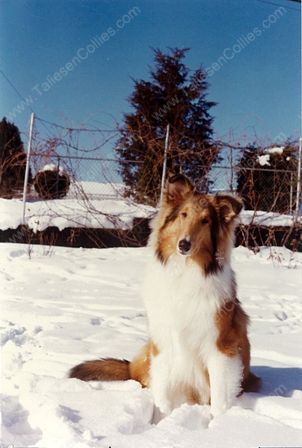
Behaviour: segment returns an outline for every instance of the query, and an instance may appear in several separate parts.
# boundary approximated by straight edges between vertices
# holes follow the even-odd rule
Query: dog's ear
[[[224,222],[228,223],[230,222],[238,216],[241,211],[243,207],[243,204],[240,198],[228,195],[217,195],[215,198],[216,204],[218,208],[220,217]]]
[[[166,185],[166,194],[165,196],[168,203],[172,203],[179,204],[192,192],[194,188],[188,178],[181,174],[177,174],[169,178]]]

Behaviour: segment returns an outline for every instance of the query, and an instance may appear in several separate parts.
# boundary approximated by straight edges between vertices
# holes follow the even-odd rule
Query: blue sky
[[[201,65],[208,70],[210,87],[208,98],[219,103],[212,111],[215,118],[214,124],[215,136],[225,139],[234,138],[244,142],[257,138],[267,141],[274,141],[279,135],[296,138],[300,131],[300,17],[298,4],[287,0],[134,0],[129,1],[89,0],[1,0],[0,31],[0,68],[29,102],[36,113],[44,119],[71,126],[99,127],[106,129],[114,127],[115,122],[121,122],[123,112],[129,111],[127,100],[132,90],[133,82],[130,77],[148,79],[148,71],[152,61],[152,46],[164,50],[168,47],[191,47],[185,63],[192,69],[196,69]],[[26,131],[30,113],[30,107],[23,107],[20,98],[0,73],[0,115],[10,116],[22,131]],[[101,40],[93,53],[87,55],[87,47],[97,35]],[[78,54],[78,50],[84,59],[66,69],[66,65]],[[59,80],[54,80],[54,74],[64,67],[65,71]],[[47,90],[47,78],[52,84]],[[21,112],[15,111],[21,105]]]

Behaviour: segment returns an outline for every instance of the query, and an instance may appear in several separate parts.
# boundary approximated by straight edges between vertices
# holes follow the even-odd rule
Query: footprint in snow
[[[2,413],[2,429],[4,429],[1,441],[5,444],[0,446],[11,447],[16,446],[13,442],[18,441],[17,446],[21,445],[20,440],[22,440],[22,445],[30,446],[34,446],[40,439],[42,435],[40,430],[32,428],[29,423],[29,412],[21,406],[17,398],[6,395],[3,394],[0,398],[0,402]]]
[[[102,320],[99,318],[91,318],[90,321],[91,325],[98,326],[96,325],[101,325],[101,321],[103,321],[103,318]]]
[[[14,280],[14,277],[7,273],[3,271],[1,271],[0,274],[3,278],[6,281],[10,281]]]
[[[26,255],[27,255],[26,251],[22,249],[18,250],[12,250],[9,255],[11,258],[15,258],[20,257]]]
[[[288,317],[286,313],[283,311],[278,311],[274,313],[275,317],[279,320],[281,321],[285,321]]]
[[[23,333],[27,332],[25,327],[18,327],[16,328],[10,328],[3,332],[0,338],[0,344],[1,346],[5,345],[8,341],[10,341],[14,342],[17,346],[21,346],[25,343],[27,336]]]
[[[69,420],[70,421],[74,423],[78,423],[81,419],[81,417],[78,410],[75,410],[66,406],[62,405],[59,405],[60,412],[63,418],[67,421]]]

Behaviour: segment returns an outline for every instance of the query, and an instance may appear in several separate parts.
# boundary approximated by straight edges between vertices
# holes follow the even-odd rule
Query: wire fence
[[[145,175],[153,180],[155,201],[152,208],[147,200],[150,183],[145,182],[139,201],[133,191],[139,187],[140,177],[145,161],[119,160],[113,155],[112,147],[116,142],[119,134],[118,129],[97,129],[68,127],[36,118],[35,124],[31,129],[31,139],[27,158],[28,180],[24,185],[24,205],[23,222],[38,230],[51,226],[61,227],[116,228],[124,229],[132,223],[134,218],[147,218],[154,213],[154,205],[161,195],[165,176],[161,171],[163,164],[168,166],[167,177],[175,161],[169,150],[169,146],[162,147],[162,153],[158,153],[158,166],[145,170]],[[194,174],[201,173],[200,191],[212,194],[223,192],[239,194],[251,216],[256,217],[257,213],[273,214],[272,219],[279,215],[286,215],[293,220],[275,221],[295,223],[300,217],[301,150],[297,141],[287,142],[287,146],[277,146],[258,153],[247,146],[242,146],[237,143],[215,141],[220,156],[217,162],[211,166],[210,171],[203,163],[202,153],[199,161],[194,158]],[[124,183],[122,174],[128,166],[138,175],[131,189]],[[177,155],[178,169],[186,174],[186,167],[190,165],[190,153]],[[10,192],[10,197],[21,197],[19,185]],[[243,157],[247,150],[256,156],[248,159],[248,163],[242,163]],[[273,163],[276,157],[284,157],[282,169]],[[52,190],[47,192],[46,175],[50,176],[53,185]],[[25,177],[23,159],[21,177]]]
[[[47,155],[34,152],[30,157],[30,165],[34,178],[39,171],[50,169],[63,169],[71,177],[71,185],[66,197],[76,199],[78,195],[77,185],[82,185],[90,199],[97,199],[115,197],[119,196],[123,199],[126,191],[122,186],[123,182],[120,173],[122,165],[127,165],[127,161],[122,162],[115,159],[94,157],[76,156]],[[261,177],[263,194],[259,210],[268,211],[274,211],[276,204],[287,213],[293,214],[296,208],[297,182],[297,172],[289,170],[282,170],[274,169],[269,171],[265,169],[248,167],[243,169],[246,173],[246,183],[250,182],[247,176],[254,178],[256,173]],[[212,194],[221,192],[238,193],[238,173],[243,171],[238,165],[228,166],[224,165],[212,165],[204,185],[204,192]],[[40,198],[32,184],[27,195],[27,200]],[[256,199],[253,200],[253,194],[251,193],[251,205],[250,209],[254,210],[257,205]],[[206,166],[200,164],[199,170],[206,170]],[[271,184],[274,179],[274,185]]]

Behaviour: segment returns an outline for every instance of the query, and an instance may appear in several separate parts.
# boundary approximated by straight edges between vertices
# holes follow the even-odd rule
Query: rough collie
[[[226,195],[212,196],[198,193],[186,177],[177,174],[168,181],[164,198],[157,215],[153,221],[150,242],[153,254],[151,262],[148,267],[143,289],[143,296],[148,318],[150,340],[139,355],[132,361],[110,359],[87,361],[71,369],[70,376],[84,380],[120,380],[133,379],[138,381],[144,386],[151,388],[156,406],[162,414],[168,414],[174,408],[184,403],[210,404],[212,416],[216,416],[230,407],[237,396],[243,391],[257,391],[260,386],[260,379],[250,372],[250,346],[247,334],[248,317],[242,308],[236,294],[236,284],[230,261],[236,219],[242,208],[242,202],[237,198]]]

